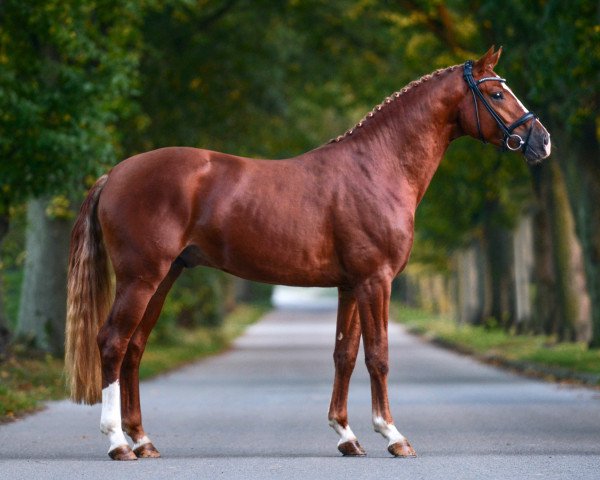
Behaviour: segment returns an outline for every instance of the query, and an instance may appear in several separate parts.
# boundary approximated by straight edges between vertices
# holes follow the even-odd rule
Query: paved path
[[[517,377],[432,346],[405,334],[398,325],[390,325],[391,347],[390,395],[397,426],[411,441],[420,456],[416,459],[393,459],[387,454],[385,441],[371,429],[369,387],[365,366],[360,361],[350,388],[350,424],[368,453],[366,458],[343,458],[336,452],[336,434],[327,426],[326,417],[333,372],[331,357],[334,333],[334,310],[275,310],[247,331],[231,351],[143,384],[142,398],[146,428],[163,455],[162,459],[122,463],[110,461],[106,455],[107,442],[98,431],[99,407],[78,407],[67,402],[52,402],[45,411],[0,428],[0,479],[76,478],[105,479],[133,478],[146,479],[292,478],[297,479],[497,479],[572,479],[600,478],[600,400],[598,392],[581,389],[569,389]]]

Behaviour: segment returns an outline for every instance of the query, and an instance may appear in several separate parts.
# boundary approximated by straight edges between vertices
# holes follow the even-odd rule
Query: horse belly
[[[293,213],[286,217],[272,214],[265,219],[242,209],[228,208],[226,213],[213,215],[210,221],[198,224],[195,230],[193,241],[197,255],[202,259],[200,263],[221,269],[239,277],[260,282],[302,286],[330,286],[340,284],[341,272],[333,246],[333,242],[319,226],[319,222],[299,222],[293,220]]]
[[[311,260],[307,256],[299,255],[295,258],[285,257],[269,254],[259,255],[253,254],[249,255],[243,251],[238,252],[232,252],[223,269],[235,275],[246,279],[268,283],[295,286],[335,286],[341,283],[340,271],[328,261]]]

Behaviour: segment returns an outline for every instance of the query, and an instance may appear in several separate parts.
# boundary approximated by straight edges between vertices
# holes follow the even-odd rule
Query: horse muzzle
[[[545,129],[539,121],[536,121],[533,130],[526,148],[525,148],[523,153],[529,165],[538,165],[551,154],[551,141],[549,132]]]

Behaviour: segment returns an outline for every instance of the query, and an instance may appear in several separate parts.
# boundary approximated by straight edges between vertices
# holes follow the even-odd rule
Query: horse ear
[[[497,64],[502,52],[502,46],[495,52],[494,51],[495,47],[493,45],[482,57],[475,62],[474,67],[474,72],[478,74],[482,74],[488,69],[493,69]]]

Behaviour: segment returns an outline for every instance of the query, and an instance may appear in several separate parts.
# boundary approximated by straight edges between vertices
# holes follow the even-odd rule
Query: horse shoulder
[[[338,253],[350,275],[357,278],[367,277],[381,270],[392,270],[395,274],[404,268],[410,255],[414,237],[414,202],[402,183],[387,182],[374,176],[372,181],[358,180],[351,179],[338,194],[336,207],[333,211],[334,220],[334,231]]]

